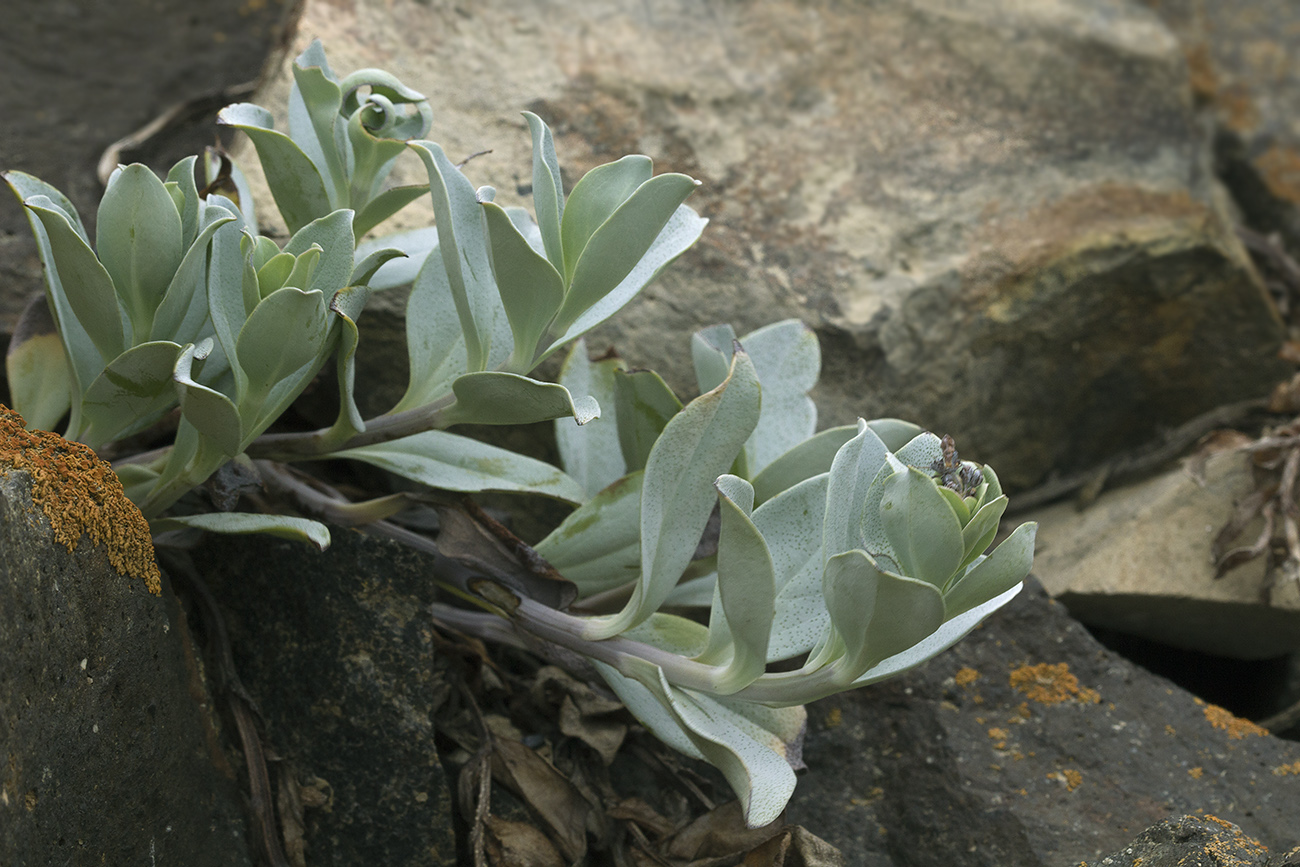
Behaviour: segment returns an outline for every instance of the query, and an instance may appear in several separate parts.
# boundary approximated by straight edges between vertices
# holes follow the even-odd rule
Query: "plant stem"
[[[365,421],[365,430],[342,443],[332,442],[329,435],[333,428],[322,428],[312,432],[264,434],[248,445],[246,452],[250,457],[280,460],[308,459],[343,450],[390,441],[432,430],[441,429],[446,409],[455,403],[455,396],[449,393],[431,403],[401,412],[381,416]]]

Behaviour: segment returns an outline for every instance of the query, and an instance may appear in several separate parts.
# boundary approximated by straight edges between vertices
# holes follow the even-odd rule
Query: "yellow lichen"
[[[827,713],[825,723],[827,728],[835,728],[842,724],[842,710],[836,706]]]
[[[1294,775],[1300,775],[1300,760],[1290,764],[1283,764],[1273,769],[1272,773],[1277,776]]]
[[[978,671],[969,667],[962,667],[955,674],[954,679],[957,685],[965,687],[977,680],[980,676]]]
[[[1268,730],[1248,720],[1237,717],[1227,710],[1216,705],[1206,704],[1203,711],[1206,718],[1213,728],[1226,730],[1231,739],[1242,739],[1248,734],[1263,736],[1268,735]]]
[[[118,479],[110,467],[85,446],[45,431],[27,431],[22,416],[0,404],[0,463],[27,472],[32,478],[32,499],[50,521],[55,540],[72,552],[84,534],[94,544],[102,544],[113,567],[120,573],[142,579],[151,594],[160,595],[160,575],[155,559],[148,523],[135,505],[128,500]]]
[[[1195,779],[1200,779],[1204,774],[1203,768],[1198,766],[1199,767],[1194,767],[1188,770],[1188,775]]]
[[[1042,704],[1056,704],[1072,699],[1082,702],[1100,703],[1100,695],[1094,690],[1080,687],[1077,678],[1069,671],[1067,663],[1050,664],[1042,663],[1037,665],[1024,665],[1012,671],[1010,675],[1010,686],[1025,694],[1032,700]]]

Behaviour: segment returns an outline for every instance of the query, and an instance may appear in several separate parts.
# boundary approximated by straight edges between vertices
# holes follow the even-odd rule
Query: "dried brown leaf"
[[[743,867],[845,867],[846,861],[842,853],[835,847],[800,826],[791,826],[749,852],[742,863]]]
[[[591,805],[570,781],[538,754],[521,743],[503,738],[495,738],[493,745],[492,771],[494,778],[517,794],[545,821],[566,859],[571,863],[584,858],[587,848],[586,831]]]
[[[485,838],[488,863],[501,867],[566,867],[567,863],[544,833],[528,824],[506,820],[490,815],[486,820],[486,833]]]
[[[609,818],[631,823],[652,833],[656,839],[663,839],[671,835],[676,829],[674,823],[662,815],[643,799],[631,796],[620,801],[606,810],[606,814]]]
[[[759,828],[750,828],[746,826],[740,802],[732,800],[696,819],[675,836],[668,845],[667,852],[670,856],[690,861],[710,858],[741,855],[751,850],[780,832],[785,825],[782,817],[770,824]]]
[[[436,504],[441,528],[436,542],[441,553],[475,570],[508,588],[550,607],[564,609],[577,597],[577,587],[563,577],[531,548],[469,501]]]

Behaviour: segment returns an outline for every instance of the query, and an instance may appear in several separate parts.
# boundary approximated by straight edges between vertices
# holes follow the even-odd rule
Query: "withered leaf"
[[[497,867],[566,867],[566,862],[545,834],[528,824],[506,820],[495,816],[488,816],[485,821],[486,831],[485,843],[489,863]]]
[[[695,820],[675,836],[668,847],[668,854],[673,857],[688,860],[738,855],[748,852],[779,833],[784,826],[783,816],[768,825],[757,828],[747,828],[739,801],[732,800],[714,809]]]
[[[742,862],[743,867],[845,867],[846,861],[842,853],[835,847],[800,826],[791,826],[749,852]]]
[[[546,822],[569,864],[584,858],[587,848],[586,832],[591,805],[570,781],[539,755],[519,742],[498,737],[493,739],[492,776],[520,797]]]
[[[550,607],[564,609],[577,597],[577,588],[563,577],[531,548],[471,503],[459,501],[436,504],[440,525],[437,543],[440,552],[508,588]]]

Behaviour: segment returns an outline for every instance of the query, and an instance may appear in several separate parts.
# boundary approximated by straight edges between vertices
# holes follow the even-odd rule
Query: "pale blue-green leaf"
[[[572,272],[562,305],[557,315],[557,330],[564,331],[584,313],[617,288],[649,250],[669,220],[699,183],[682,174],[665,174],[646,181],[599,226],[586,243]]]
[[[911,467],[927,471],[936,460],[941,460],[943,456],[941,440],[938,436],[928,431],[923,431],[894,452],[899,461]]]
[[[165,339],[184,344],[198,339],[209,316],[207,268],[209,243],[218,229],[236,219],[228,210],[215,205],[208,205],[199,218],[199,230],[181,262],[154,316],[153,328],[150,334],[151,340]]]
[[[940,492],[936,480],[910,465],[905,473],[895,473],[886,481],[880,507],[881,522],[904,574],[943,589],[963,559],[964,551],[961,527],[952,507]]]
[[[662,691],[652,691],[636,679],[625,676],[612,667],[601,662],[593,661],[595,667],[618,698],[636,718],[640,722],[662,742],[682,754],[705,762],[705,756],[697,747],[673,711],[671,702],[661,701]]]
[[[105,369],[87,389],[82,400],[83,433],[80,438],[94,450],[105,443],[142,429],[155,421],[176,403],[177,396],[172,375],[181,346],[171,341],[158,341],[137,345],[109,363]]]
[[[602,416],[581,426],[565,418],[556,419],[555,430],[562,465],[567,473],[579,481],[592,496],[624,475],[627,469],[620,445],[616,418],[615,373],[625,367],[621,359],[614,357],[592,363],[588,357],[585,342],[579,339],[575,344],[559,374],[558,381],[572,393],[591,395],[602,408]]]
[[[537,254],[500,206],[485,202],[482,207],[487,226],[493,271],[502,302],[512,330],[513,338],[512,371],[524,373],[532,369],[539,347],[564,299],[565,289],[561,276],[544,257]]]
[[[257,268],[257,275],[259,294],[264,297],[285,286],[294,270],[299,258],[289,253],[281,252],[270,259],[264,264]],[[320,247],[315,247],[315,258],[319,259]],[[302,288],[302,284],[294,282],[292,285]]]
[[[773,560],[763,536],[750,518],[754,494],[753,487],[739,477],[723,474],[717,481],[721,518],[718,553],[717,587],[731,648],[731,656],[715,685],[719,695],[727,695],[742,689],[765,672],[776,601],[776,583]]]
[[[337,373],[340,408],[336,423],[325,436],[325,442],[332,444],[339,444],[364,431],[366,426],[355,399],[355,355],[359,340],[359,332],[356,323],[369,297],[370,291],[365,285],[351,285],[338,292],[330,302],[329,309],[337,317],[341,327],[337,354]]]
[[[34,296],[16,322],[6,355],[5,362],[11,405],[24,419],[29,429],[51,430],[70,408],[74,393],[79,393],[61,340],[44,296]]]
[[[238,361],[235,343],[248,315],[244,292],[245,270],[252,265],[245,261],[241,241],[244,236],[241,223],[237,219],[219,227],[212,236],[207,278],[207,297],[209,314],[217,340],[231,367],[237,395],[244,390],[246,377]],[[216,204],[233,213],[237,211],[234,203],[218,198]],[[208,197],[211,205],[214,197]]]
[[[430,252],[438,247],[437,230],[430,226],[425,228],[381,236],[377,238],[364,240],[358,244],[355,255],[358,260],[364,260],[378,250],[386,248],[397,249],[406,254],[406,258],[397,258],[385,263],[374,273],[369,282],[372,289],[381,290],[412,284],[425,264]]]
[[[330,193],[330,199],[336,208],[347,205],[346,155],[340,152],[335,125],[341,125],[340,110],[342,103],[342,89],[324,59],[323,51],[315,53],[310,48],[298,57],[292,67],[294,84],[289,121],[290,136],[316,166]]]
[[[716,571],[694,578],[684,578],[674,587],[663,603],[662,608],[687,608],[691,607],[702,608],[708,608],[715,605],[716,583]]]
[[[559,273],[566,274],[561,236],[561,219],[564,209],[564,196],[560,169],[551,131],[541,118],[531,112],[522,112],[529,125],[532,140],[533,168],[532,172],[534,209],[544,245],[546,257]]]
[[[492,308],[500,301],[492,274],[482,210],[471,183],[448,159],[440,146],[433,142],[419,141],[410,145],[424,162],[429,176],[431,196],[443,262],[466,344],[469,371],[487,369],[492,337]]]
[[[342,209],[314,221],[297,232],[284,247],[284,252],[300,257],[314,245],[318,245],[322,250],[320,261],[316,266],[307,285],[295,287],[300,289],[320,291],[327,299],[349,284],[354,267],[355,239],[352,226],[353,214],[352,210]]]
[[[591,237],[640,186],[651,179],[654,165],[648,156],[630,155],[613,162],[596,167],[583,176],[574,187],[564,208],[561,218],[560,230],[565,268],[564,272],[566,286],[572,282],[576,266]]]
[[[407,390],[393,411],[400,411],[426,405],[450,393],[452,381],[468,371],[466,346],[440,251],[436,246],[428,255],[416,278],[407,302],[406,315],[406,337],[409,360],[409,378]]]
[[[554,383],[546,383],[516,374],[492,371],[482,371],[462,375],[451,384],[456,401],[440,414],[440,423],[445,426],[457,424],[526,424],[570,416],[582,425],[599,416],[599,408],[589,396],[574,398],[564,386]]]
[[[883,571],[862,550],[850,550],[827,560],[823,581],[823,592],[832,622],[845,648],[844,655],[834,663],[843,683],[851,682],[880,661],[917,644],[937,630],[944,620],[943,599],[938,590],[930,584]]]
[[[69,308],[90,338],[101,356],[99,363],[85,365],[97,375],[107,359],[115,358],[126,348],[123,315],[110,276],[83,238],[75,230],[61,209],[43,195],[27,199],[26,206],[40,221],[46,234],[55,268]]]
[[[963,497],[957,492],[940,483],[936,488],[939,494],[943,497],[958,520],[958,525],[964,528],[971,517],[970,510]]]
[[[745,448],[747,468],[750,474],[757,474],[780,456],[811,437],[816,429],[817,409],[806,393],[817,383],[821,362],[820,350],[816,334],[801,321],[790,319],[766,326],[744,336],[740,341],[753,360],[762,388],[763,400],[759,422]]]
[[[588,309],[552,344],[547,353],[553,352],[604,322],[624,307],[667,266],[698,240],[708,222],[684,204],[676,210],[649,249],[617,287]]]
[[[738,714],[711,697],[670,685],[660,668],[648,664],[635,667],[630,673],[669,711],[674,722],[690,740],[696,751],[721,771],[740,800],[747,825],[757,827],[774,822],[785,808],[796,784],[794,772],[787,757],[791,746],[778,735],[765,730],[754,719]]]
[[[383,115],[386,121],[396,116],[396,107],[384,96],[372,92],[365,105],[346,115],[347,119],[341,126],[345,131],[350,151],[348,200],[353,207],[360,209],[380,195],[382,188],[396,161],[406,150],[406,141],[376,136],[367,126],[367,118]]]
[[[776,587],[775,613],[768,645],[768,661],[788,659],[809,651],[825,632],[829,617],[822,596],[821,530],[826,507],[827,473],[822,473],[799,483],[760,505],[754,512],[753,521],[768,544],[773,563]]]
[[[999,522],[1008,504],[1008,499],[1004,496],[999,496],[980,508],[963,528],[963,538],[964,554],[961,567],[965,567],[978,556],[984,553],[996,534]]]
[[[590,620],[589,638],[611,637],[640,622],[659,608],[690,562],[713,507],[715,497],[713,481],[729,469],[757,421],[759,410],[759,386],[754,369],[745,352],[736,352],[730,377],[717,388],[692,401],[667,424],[652,450],[646,465],[641,511],[642,571],[632,597],[620,614]]]
[[[534,251],[540,256],[545,257],[546,253],[540,229],[529,213],[521,207],[515,206],[509,206],[504,209],[514,227],[523,237]]]
[[[322,248],[317,244],[312,244],[309,248],[297,256],[293,261],[292,268],[281,285],[268,287],[261,284],[259,273],[259,302],[278,289],[288,286],[304,290],[313,283],[313,277],[321,258]],[[321,291],[323,295],[328,294],[321,290],[314,291]]]
[[[157,470],[137,464],[124,464],[113,468],[123,486],[124,494],[134,503],[138,503],[144,500],[157,482],[159,475]]]
[[[617,435],[624,465],[630,470],[643,469],[655,444],[665,427],[682,409],[682,403],[657,373],[649,370],[616,371],[613,376]]]
[[[991,467],[987,465],[982,465],[982,472],[986,488],[985,492],[982,496],[983,501],[987,503],[992,501],[1003,494],[998,477]]]
[[[656,612],[642,622],[626,631],[623,636],[629,639],[644,643],[682,657],[691,657],[699,654],[708,642],[708,630],[701,624],[688,618],[661,612]]]
[[[42,222],[33,211],[26,210],[27,219],[36,242],[45,273],[46,297],[49,309],[67,356],[75,393],[80,394],[81,383],[90,383],[103,367],[103,359],[90,336],[74,314],[59,276],[49,238]],[[3,177],[20,200],[36,196],[43,196],[62,212],[78,235],[86,241],[86,233],[71,202],[53,187],[26,173],[13,171],[4,173]],[[79,404],[71,400],[73,413],[72,426],[79,426]]]
[[[238,164],[226,159],[224,163],[218,151],[210,147],[205,150],[205,171],[208,185],[214,183],[224,168],[228,168],[228,182],[234,186],[234,195],[228,200],[234,204],[244,226],[255,233],[258,225],[255,200],[251,186]],[[207,201],[215,201],[210,193]]]
[[[867,420],[867,425],[873,430],[891,452],[896,452],[913,439],[925,432],[921,427],[913,423],[893,418]]]
[[[1020,584],[1032,568],[1034,546],[1037,524],[1029,522],[1018,526],[1015,531],[986,557],[977,561],[943,597],[949,619],[974,608]]]
[[[183,416],[203,438],[210,442],[225,455],[233,457],[242,450],[240,416],[234,404],[226,395],[195,382],[191,374],[195,358],[195,347],[187,344],[178,355],[173,375]]]
[[[190,250],[200,229],[199,222],[199,198],[195,175],[197,156],[189,156],[176,163],[169,172],[166,179],[168,183],[175,183],[181,196],[181,203],[178,208],[182,226],[182,250]]]
[[[538,554],[578,587],[580,599],[636,580],[640,567],[640,503],[643,474],[637,471],[606,487],[573,512],[553,531],[534,548]]]
[[[1,175],[21,202],[35,196],[46,196],[57,209],[61,210],[75,231],[89,247],[90,241],[75,205],[58,189],[34,176],[20,171],[7,171]]]
[[[96,224],[96,249],[98,257],[113,281],[121,304],[128,314],[136,340],[141,341],[150,333],[154,314],[181,261],[184,252],[181,216],[161,180],[145,165],[133,164],[114,171],[100,202]]]
[[[295,233],[313,220],[333,210],[331,199],[320,171],[315,164],[291,138],[273,129],[273,116],[264,109],[248,102],[225,107],[218,115],[218,123],[243,130],[253,143],[263,167],[270,190],[290,232]]]
[[[429,431],[389,442],[331,453],[323,457],[359,460],[437,489],[466,492],[488,491],[534,493],[573,503],[581,503],[585,498],[585,493],[577,482],[553,466],[515,453],[443,431]]]
[[[864,507],[872,481],[886,464],[888,451],[872,429],[859,419],[857,435],[842,446],[836,454],[829,472],[827,502],[822,539],[824,561],[843,552],[863,547],[860,529]],[[875,551],[868,548],[874,556]]]
[[[839,449],[857,434],[857,426],[845,425],[822,431],[803,441],[768,464],[753,479],[757,502],[762,503],[806,479],[828,472]]]
[[[358,213],[353,227],[358,237],[363,237],[384,221],[398,212],[407,205],[417,200],[429,192],[428,184],[419,184],[396,187],[384,191],[367,202]]]
[[[287,539],[311,543],[324,552],[331,542],[328,528],[319,522],[291,516],[254,513],[218,512],[156,519],[150,522],[151,532],[156,533],[184,527],[224,534],[265,534]]]
[[[703,329],[694,333],[691,340],[692,361],[696,374],[697,384],[701,392],[706,392],[716,387],[727,376],[735,343],[737,339],[734,329],[728,324],[722,324]]]
[[[269,237],[259,235],[252,243],[252,249],[249,259],[250,263],[255,270],[259,271],[275,257],[282,255],[280,247]],[[244,246],[248,246],[246,235]]]
[[[1017,584],[998,596],[947,620],[933,633],[915,645],[878,663],[855,680],[852,686],[857,687],[886,680],[927,661],[952,646],[977,626],[984,618],[1007,603],[1021,591],[1023,584]]]
[[[386,247],[369,252],[364,258],[357,256],[358,261],[348,282],[348,286],[355,286],[364,285],[371,289],[375,288],[370,283],[375,274],[389,262],[395,259],[400,259],[406,256],[404,252],[396,248]]]
[[[330,318],[326,300],[319,291],[304,291],[295,287],[285,287],[273,293],[261,302],[245,322],[237,341],[237,357],[246,377],[246,390],[239,395],[238,406],[246,428],[245,437],[253,436],[277,417],[288,401],[297,395],[323,363],[332,347]]]
[[[880,506],[884,493],[887,480],[894,474],[906,472],[907,467],[892,454],[887,454],[885,463],[881,466],[874,479],[869,485],[861,506],[861,521],[859,530],[862,546],[884,569],[897,572],[902,570],[883,524]]]

